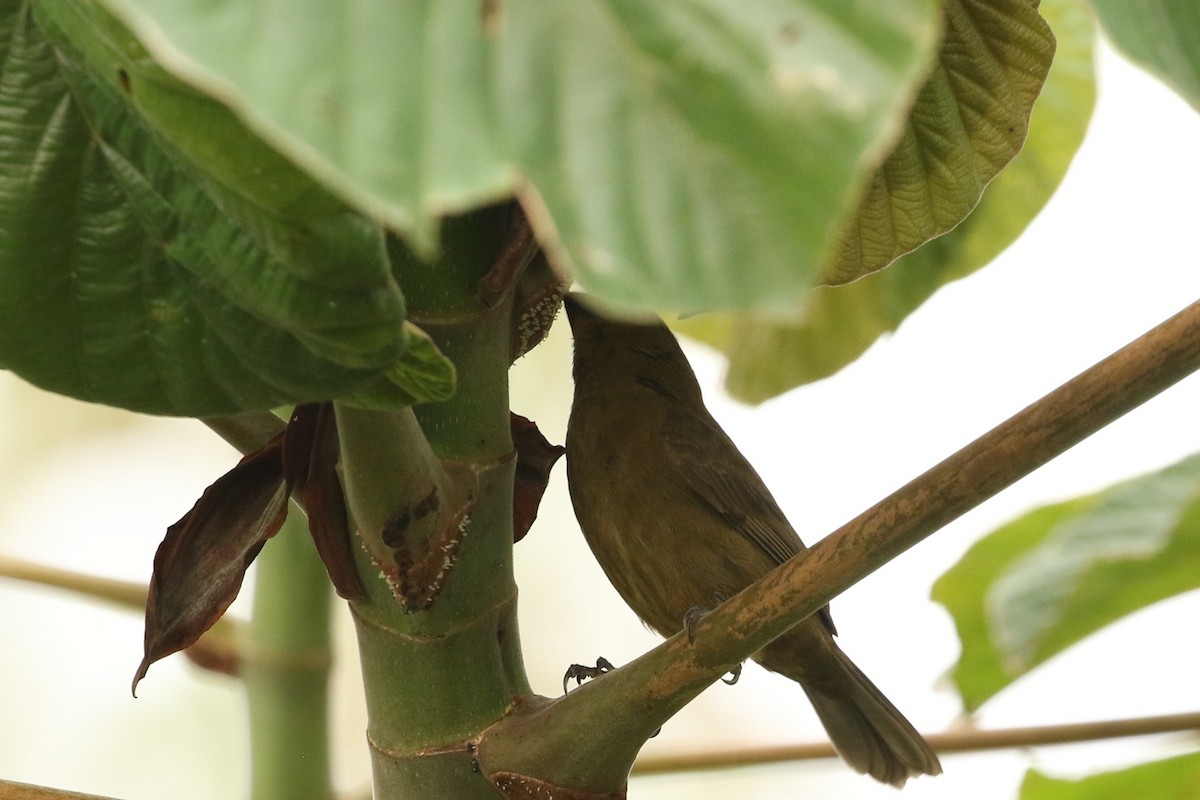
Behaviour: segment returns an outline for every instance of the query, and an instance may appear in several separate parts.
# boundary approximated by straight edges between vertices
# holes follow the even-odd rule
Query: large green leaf
[[[107,0],[162,64],[226,101],[265,138],[351,201],[381,215],[423,253],[429,252],[438,215],[474,207],[510,191],[520,192],[555,261],[608,300],[635,306],[793,308],[799,296],[819,279],[846,213],[858,199],[867,172],[887,153],[934,53],[941,21],[939,0],[693,0],[681,3],[647,3],[640,0],[555,0],[476,3],[404,0],[366,5],[295,0]]]
[[[1154,800],[1193,800],[1200,796],[1200,754],[1192,753],[1115,771],[1103,773],[1076,780],[1067,780],[1052,778],[1032,770],[1027,773],[1020,788],[1020,800],[1128,800],[1132,798],[1146,798]]]
[[[1200,4],[1192,0],[1089,0],[1107,34],[1125,54],[1161,79],[1181,95],[1194,107],[1200,110]]]
[[[885,267],[900,256],[955,227],[975,207],[988,183],[1016,156],[1025,141],[1031,110],[1042,88],[1055,53],[1055,38],[1038,11],[1040,0],[946,0],[947,27],[937,65],[921,90],[897,145],[875,175],[825,274],[826,283],[845,283]]]
[[[724,350],[730,360],[725,385],[732,395],[751,402],[760,402],[802,384],[829,376],[858,357],[881,335],[892,330],[943,285],[985,266],[1022,232],[1056,190],[1084,136],[1094,102],[1093,48],[1095,37],[1090,15],[1080,0],[1043,0],[1039,9],[1057,38],[1057,49],[1041,95],[1029,120],[1029,135],[1019,155],[991,182],[975,210],[954,230],[899,259],[889,267],[846,285],[816,288],[805,297],[792,321],[753,315],[701,315],[682,322],[678,329]],[[914,196],[932,198],[932,192],[917,191]]]
[[[954,618],[963,650],[952,674],[968,710],[972,710],[1025,673],[1082,638],[1131,613],[1166,598],[1200,587],[1200,514],[1200,454],[1160,471],[1122,483],[1095,495],[1040,508],[1000,528],[977,543],[933,587],[933,598],[944,605]]]
[[[3,3],[0,139],[0,364],[45,388],[84,399],[155,413],[207,415],[349,394],[394,371],[407,343],[404,302],[391,274],[382,229],[341,203],[245,129],[228,111],[159,70],[108,15],[90,2],[10,2]],[[154,125],[155,114],[142,115],[143,105],[176,107],[174,127]],[[229,151],[225,170],[206,170],[205,151]],[[397,388],[389,394],[402,403],[406,395]]]

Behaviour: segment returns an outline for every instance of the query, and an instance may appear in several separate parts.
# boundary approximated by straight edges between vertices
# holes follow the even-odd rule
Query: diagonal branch
[[[485,772],[538,776],[554,784],[610,792],[620,790],[637,751],[653,731],[712,682],[867,575],[950,522],[1200,367],[1200,302],[1194,304],[988,432],[714,610],[695,627],[693,644],[681,633],[624,667],[605,675],[561,699],[528,704],[484,734],[479,745],[479,761]]]
[[[100,796],[73,792],[26,784],[0,780],[0,800],[111,800]]]
[[[1127,719],[999,729],[966,729],[926,735],[926,739],[940,754],[1075,743],[1139,736],[1189,732],[1193,734],[1200,732],[1200,712],[1183,713]],[[637,775],[645,775],[708,770],[837,757],[833,747],[828,741],[804,744],[733,750],[717,750],[657,756],[639,759],[632,772]]]
[[[221,416],[201,418],[201,421],[244,455],[256,451],[276,435],[283,432],[286,426],[284,421],[269,411],[253,411]]]

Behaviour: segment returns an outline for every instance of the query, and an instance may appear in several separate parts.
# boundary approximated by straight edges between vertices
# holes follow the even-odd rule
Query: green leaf
[[[730,360],[725,385],[732,396],[758,403],[805,383],[827,377],[857,358],[881,335],[892,330],[942,286],[985,266],[1022,232],[1056,190],[1084,136],[1095,99],[1093,64],[1094,29],[1089,14],[1079,0],[1044,0],[1038,8],[1057,37],[1057,49],[1039,101],[1033,108],[1028,137],[1019,155],[991,182],[975,210],[955,229],[897,260],[889,267],[842,286],[816,288],[805,297],[793,319],[788,321],[752,315],[702,315],[686,320],[675,327],[724,351]]]
[[[422,255],[429,256],[438,215],[470,209],[517,190],[556,263],[606,299],[629,306],[786,308],[816,282],[868,171],[894,143],[902,116],[930,65],[941,22],[937,0],[891,0],[885,5],[858,0],[702,0],[669,4],[624,0],[553,0],[549,2],[461,3],[403,0],[370,7],[302,0],[268,3],[263,0],[106,0],[165,67],[226,101],[267,140],[358,206],[381,215]]]
[[[1200,557],[1200,454],[1160,471],[1118,484],[1098,494],[1040,508],[1000,528],[977,543],[933,587],[933,598],[945,606],[954,618],[963,651],[951,673],[969,711],[975,709],[1006,686],[1062,650],[1107,625],[1153,603],[1200,586],[1200,573],[1194,568]]]
[[[454,364],[442,354],[430,337],[418,327],[406,322],[405,326],[409,337],[409,345],[400,361],[382,378],[374,385],[354,394],[348,401],[358,406],[366,408],[384,409],[427,402],[443,402],[453,397],[456,389],[456,370]]]
[[[1195,108],[1200,109],[1200,5],[1192,0],[1089,0],[1104,29],[1115,45],[1130,58],[1165,82]]]
[[[517,184],[517,171],[503,151],[495,114],[494,42],[486,33],[479,3],[402,0],[363,7],[320,0],[182,2],[178,0],[103,0],[167,69],[222,101],[279,150],[357,206],[384,217],[427,257],[432,256],[438,216],[467,209],[509,193]]]
[[[1078,780],[1065,780],[1048,777],[1034,770],[1027,772],[1020,789],[1020,800],[1126,800],[1139,797],[1152,798],[1156,800],[1193,800],[1200,795],[1200,753],[1193,753],[1095,775]]]
[[[0,160],[5,190],[0,209],[0,364],[41,386],[74,397],[152,413],[210,415],[344,395],[390,371],[406,347],[403,300],[393,279],[381,228],[343,205],[239,125],[229,112],[158,70],[106,14],[91,2],[6,2],[3,8],[3,71],[0,75]],[[208,135],[208,147],[251,155],[238,169],[255,171],[258,189],[244,191],[231,164],[210,173],[179,147],[189,120],[195,142]],[[163,107],[177,102],[174,129],[140,116],[143,97]]]
[[[886,266],[898,257],[955,227],[975,207],[988,183],[1017,155],[1026,137],[1031,110],[1041,90],[1055,53],[1055,37],[1038,12],[1040,0],[947,0],[945,8],[947,27],[938,63],[918,95],[898,144],[876,173],[824,276],[828,284],[847,283]]]
[[[570,263],[583,287],[624,307],[788,308],[819,279],[845,214],[857,197],[865,166],[876,163],[894,140],[900,119],[929,63],[937,17],[932,3],[890,2],[882,12],[877,4],[834,0],[650,3],[633,0],[514,5],[510,45],[501,75],[525,116],[505,122],[519,160],[548,209],[563,249],[558,261]]]

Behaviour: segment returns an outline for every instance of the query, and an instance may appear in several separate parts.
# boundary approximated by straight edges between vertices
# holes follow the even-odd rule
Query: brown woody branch
[[[1187,732],[1200,733],[1200,711],[1179,714],[1079,723],[998,729],[994,730],[969,729],[926,735],[926,740],[941,754],[1076,743],[1139,736]],[[826,741],[798,745],[730,750],[715,750],[640,758],[634,766],[633,775],[645,775],[708,770],[837,757],[833,747]]]
[[[0,780],[0,800],[111,800],[96,795],[84,794]]]

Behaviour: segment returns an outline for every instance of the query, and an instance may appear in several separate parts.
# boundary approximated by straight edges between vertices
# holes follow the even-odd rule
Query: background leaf
[[[900,141],[876,173],[824,276],[827,283],[846,283],[887,266],[899,256],[954,228],[974,208],[988,183],[1017,155],[1025,140],[1031,111],[1055,55],[1055,39],[1039,12],[1039,3],[1026,0],[948,0],[945,5],[946,29],[937,65],[917,96]]]
[[[224,110],[159,71],[96,5],[85,3],[7,3],[4,7],[4,66],[0,86],[8,113],[0,123],[0,161],[6,193],[0,216],[0,364],[42,387],[75,397],[153,413],[208,415],[341,395],[372,382],[392,368],[407,345],[404,301],[393,279],[381,229],[334,198],[281,158],[257,162],[257,192],[229,188],[230,174],[211,177],[139,113],[142,94],[170,95],[194,114],[192,127],[212,134],[211,147],[262,155],[268,149]]]
[[[885,5],[858,0],[699,0],[690,3],[650,4],[628,0],[563,0],[482,4],[408,0],[371,6],[370,14],[346,4],[228,0],[200,4],[166,0],[107,0],[164,66],[218,96],[274,145],[358,206],[381,215],[425,256],[431,255],[436,216],[475,207],[520,190],[534,225],[559,266],[570,269],[585,286],[624,306],[789,306],[818,279],[846,210],[855,202],[866,173],[891,146],[935,49],[941,18],[936,0],[894,0]]]
[[[1159,800],[1192,800],[1200,795],[1200,754],[1194,753],[1114,771],[1103,773],[1076,780],[1055,779],[1032,770],[1027,773],[1020,790],[1020,800],[1126,800],[1130,798],[1143,797]]]
[[[1200,5],[1191,0],[1089,0],[1103,27],[1116,46],[1132,59],[1170,86],[1194,107],[1200,110]]]
[[[1006,525],[979,541],[933,586],[933,597],[953,615],[963,651],[951,673],[969,712],[1016,679],[1084,637],[1129,614],[1168,597],[1200,587],[1200,574],[1194,567],[1200,557],[1200,458],[1198,454],[1163,470],[1112,487],[1095,495],[1040,508]]]
[[[1093,51],[1095,36],[1090,14],[1079,0],[1044,0],[1038,8],[1058,39],[1054,60],[1029,123],[1029,135],[1019,155],[991,182],[976,208],[955,229],[895,261],[891,266],[843,286],[815,288],[805,297],[792,321],[749,315],[702,314],[673,325],[680,331],[723,350],[729,359],[725,388],[737,398],[758,403],[805,383],[825,378],[856,359],[881,335],[892,330],[942,286],[985,266],[1019,236],[1056,190],[1084,136],[1094,103]]]

